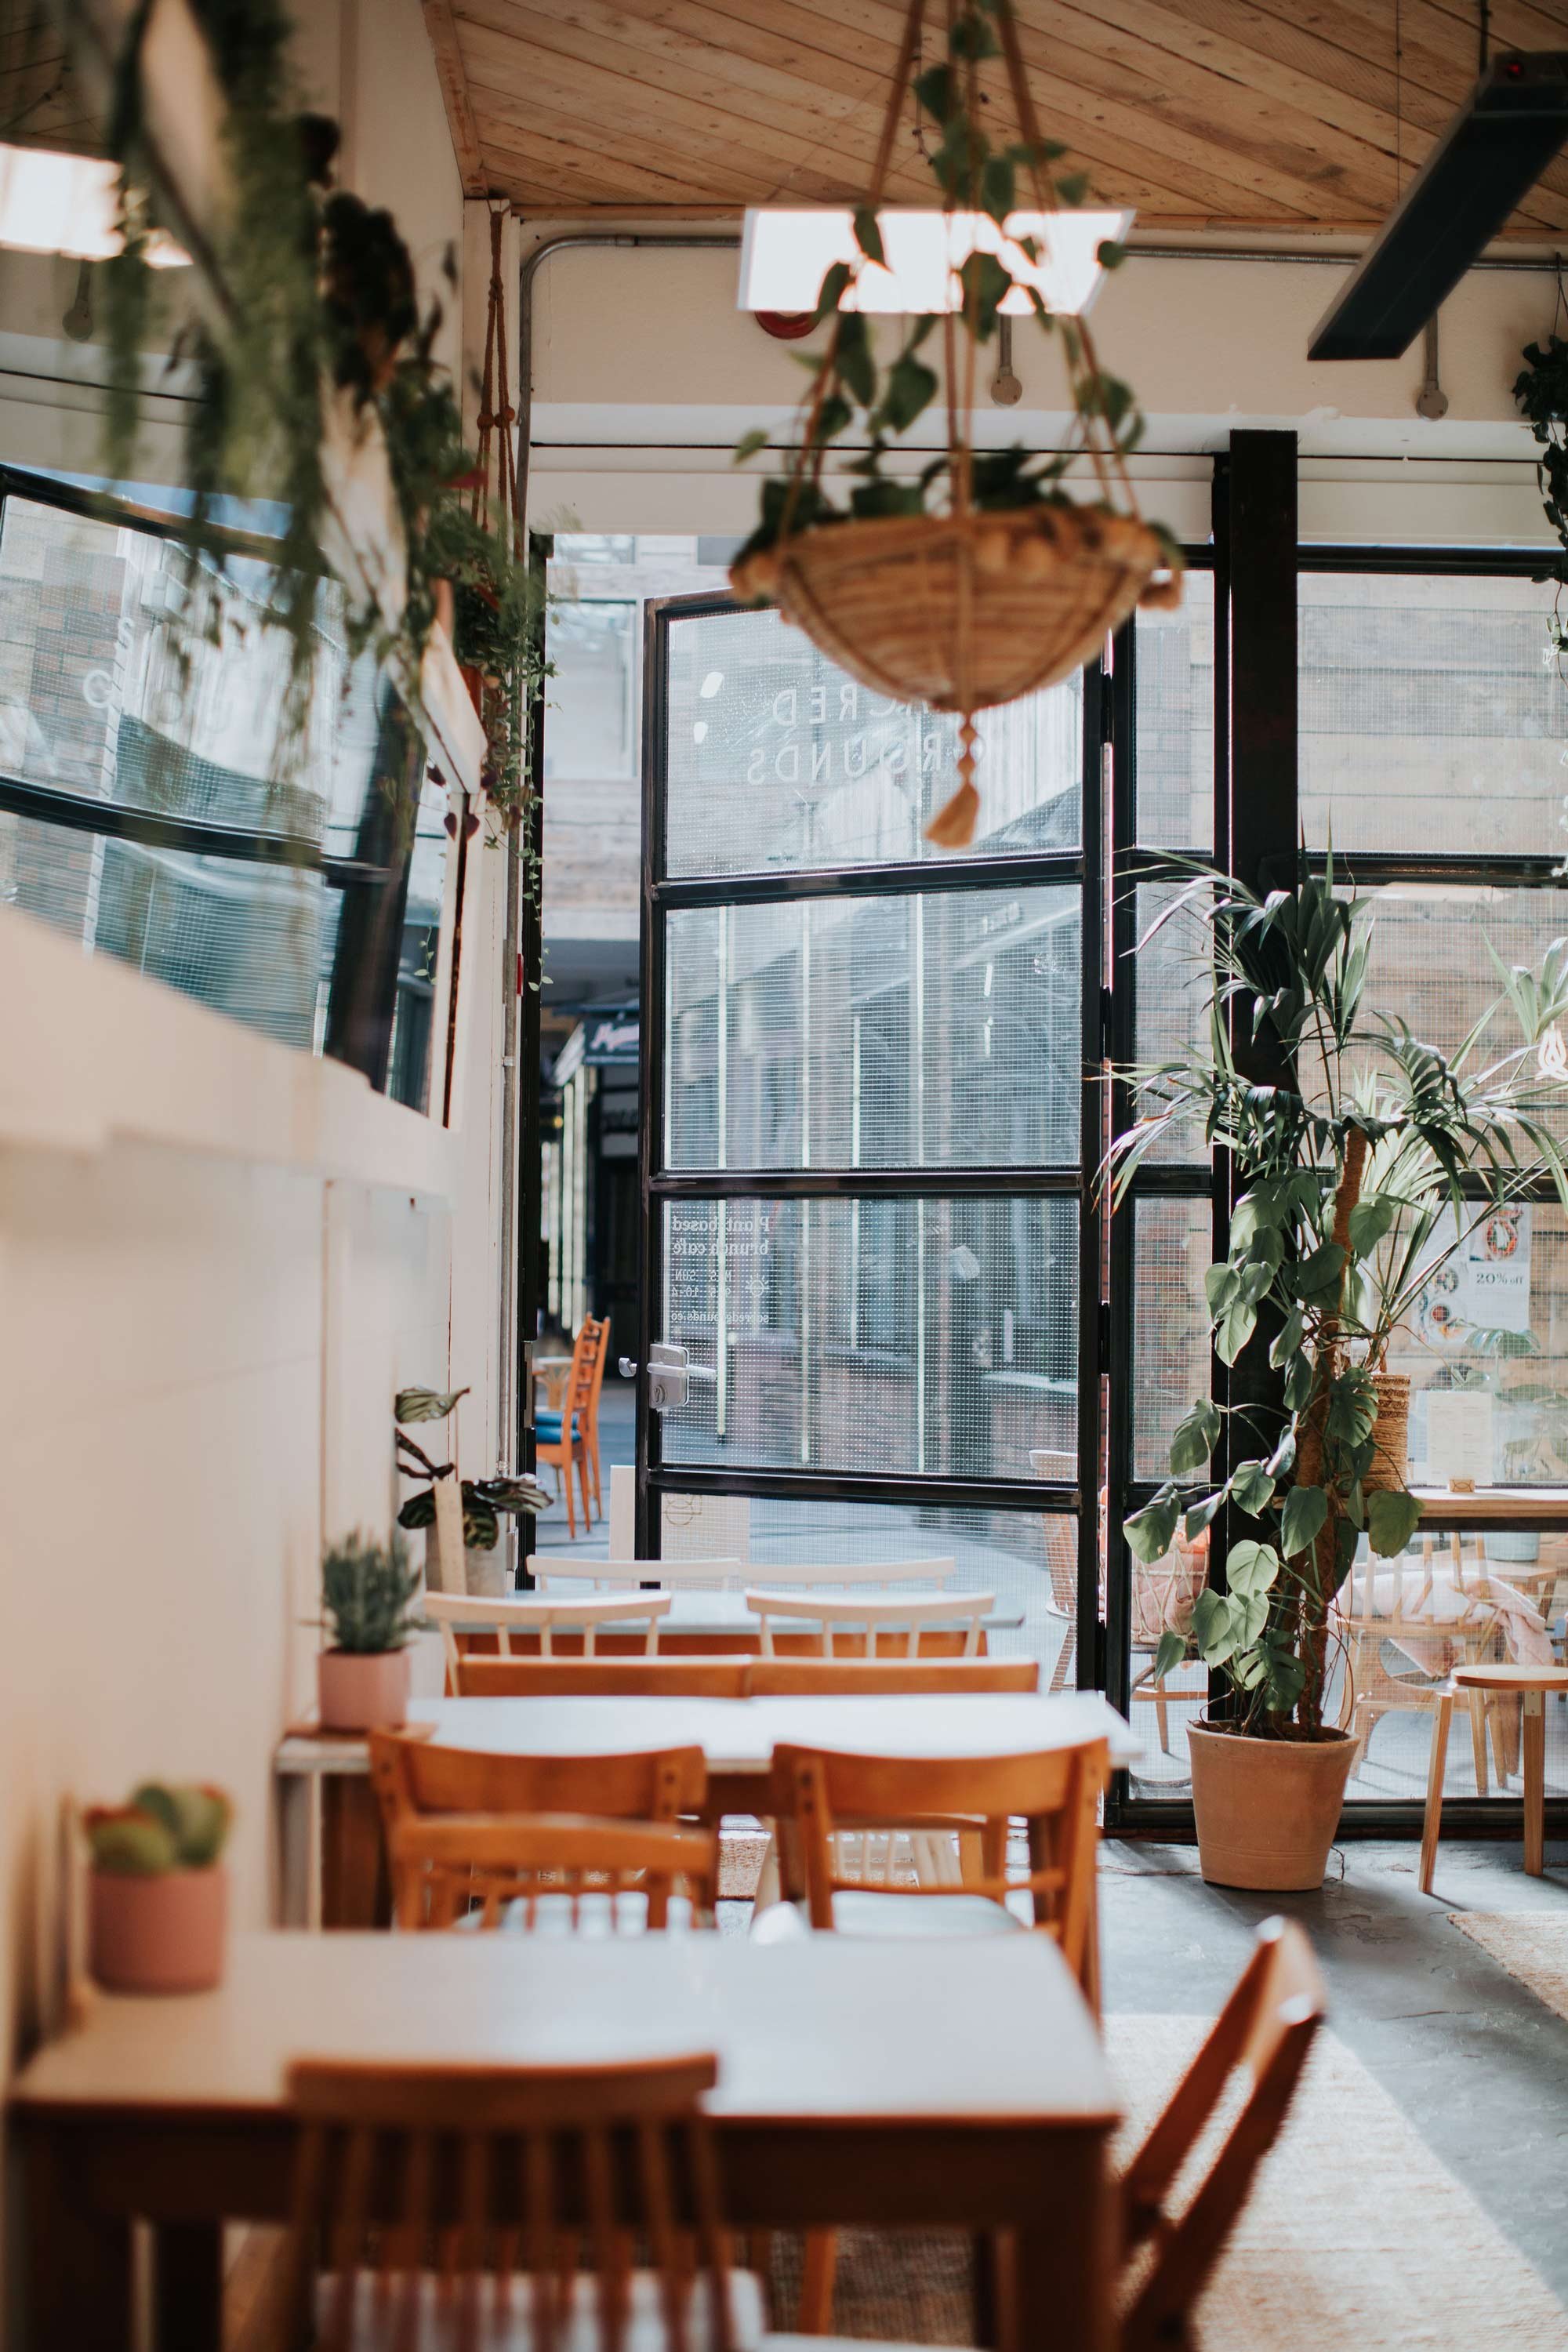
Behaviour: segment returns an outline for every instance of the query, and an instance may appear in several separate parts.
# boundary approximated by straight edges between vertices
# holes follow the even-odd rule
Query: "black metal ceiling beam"
[[[1551,163],[1568,136],[1568,50],[1499,54],[1485,71],[1311,337],[1307,353],[1310,360],[1390,359],[1403,354]]]

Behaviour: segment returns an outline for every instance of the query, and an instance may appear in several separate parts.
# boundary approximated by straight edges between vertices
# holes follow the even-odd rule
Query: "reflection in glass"
[[[543,752],[545,780],[628,781],[637,773],[635,708],[637,605],[631,602],[562,601],[552,604],[547,625],[547,652],[555,672],[549,688]]]
[[[923,825],[956,787],[957,719],[886,700],[847,677],[773,611],[747,612],[678,619],[669,631],[668,873],[687,876],[850,866],[942,856],[923,837]],[[981,831],[970,856],[1071,848],[1079,843],[1082,738],[1082,681],[1079,676],[1048,692],[980,715]]]
[[[284,721],[293,645],[269,617],[277,581],[272,567],[246,556],[191,568],[176,544],[150,530],[7,496],[0,525],[0,780],[47,796],[0,807],[0,899],[284,1044],[321,1053],[329,1044],[329,1002],[339,977],[361,1034],[346,1057],[368,1068],[362,1032],[369,1024],[386,1059],[386,998],[395,989],[386,1090],[416,1108],[428,1100],[441,918],[448,849],[446,794],[426,785],[417,814],[405,902],[398,863],[406,820],[392,807],[408,769],[408,729],[388,683],[369,655],[351,665],[340,589],[323,581],[317,597],[314,667],[302,742],[289,744]],[[170,824],[222,828],[255,845],[258,856],[208,854],[199,835],[171,842]],[[167,822],[152,840],[127,838],[126,812]],[[56,812],[114,811],[111,825],[51,821]],[[384,913],[402,906],[395,955],[383,937]]]
[[[1133,1251],[1132,1475],[1136,1479],[1163,1480],[1168,1474],[1168,1452],[1175,1427],[1209,1387],[1211,1349],[1204,1275],[1213,1257],[1213,1212],[1208,1199],[1142,1199],[1135,1202]]]
[[[667,1202],[664,1227],[664,1337],[687,1346],[697,1372],[689,1406],[662,1422],[666,1461],[974,1477],[1031,1477],[1030,1449],[1048,1448],[1055,1477],[1076,1476],[1078,1237],[1076,1206],[1069,1199],[740,1201]]]
[[[668,1165],[689,1169],[1065,1164],[1077,1160],[1080,1057],[1079,892],[1074,887],[808,899],[775,906],[679,910],[668,919]]]
[[[1139,612],[1135,623],[1137,840],[1142,845],[1207,850],[1214,840],[1214,581],[1209,572],[1188,570],[1182,605],[1173,611]]]
[[[1468,575],[1304,572],[1300,579],[1300,812],[1308,846],[1333,850],[1535,856],[1561,847],[1568,698],[1549,655],[1548,625],[1554,592],[1550,582]]]

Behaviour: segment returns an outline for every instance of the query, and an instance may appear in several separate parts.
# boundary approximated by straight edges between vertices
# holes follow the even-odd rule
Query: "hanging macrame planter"
[[[788,474],[764,489],[762,523],[730,572],[738,596],[772,603],[835,663],[879,694],[961,716],[958,790],[926,828],[931,841],[958,848],[973,840],[980,803],[974,779],[977,712],[1046,688],[1076,672],[1139,604],[1179,603],[1182,558],[1168,534],[1142,521],[1125,463],[1142,425],[1131,389],[1100,369],[1084,320],[1049,311],[1036,283],[1037,239],[1001,234],[985,251],[964,228],[981,215],[1004,231],[1021,174],[1040,214],[1082,202],[1081,178],[1044,176],[1064,151],[1039,136],[1009,0],[968,0],[948,10],[948,63],[917,73],[924,0],[911,0],[868,194],[856,216],[857,258],[827,271],[817,309],[829,331]],[[890,365],[879,369],[855,292],[863,271],[884,266],[879,207],[904,102],[909,92],[942,142],[931,154],[956,254],[954,305],[942,318],[947,417],[946,449],[915,482],[883,473],[882,453],[936,397],[940,378],[917,354],[936,319],[912,320]],[[972,428],[978,349],[995,331],[1002,304],[1019,289],[1062,345],[1077,423],[1073,447],[1042,459],[1022,449],[975,452]],[[859,415],[868,445],[844,470],[858,479],[845,509],[836,507],[822,479],[833,443]],[[1004,59],[1018,135],[999,144],[980,78],[988,59]],[[1076,501],[1060,485],[1075,462],[1090,467],[1098,496]],[[1121,253],[1102,246],[1100,261],[1113,267]]]

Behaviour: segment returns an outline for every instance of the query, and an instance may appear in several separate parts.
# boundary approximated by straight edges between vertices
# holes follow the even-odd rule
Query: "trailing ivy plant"
[[[1531,342],[1521,352],[1525,364],[1513,385],[1513,396],[1538,445],[1537,478],[1546,520],[1558,539],[1562,551],[1539,577],[1556,583],[1557,593],[1548,622],[1550,646],[1560,675],[1568,682],[1568,627],[1563,615],[1563,592],[1568,585],[1568,340],[1550,331],[1543,342]],[[1568,803],[1565,800],[1563,824],[1568,829]],[[1568,872],[1568,858],[1558,873]],[[1560,284],[1559,309],[1563,301]]]
[[[833,264],[823,278],[814,320],[829,330],[820,352],[795,355],[812,377],[791,474],[763,483],[759,523],[737,562],[809,526],[942,511],[955,502],[994,512],[1072,504],[1063,477],[1086,454],[1094,460],[1102,497],[1141,440],[1145,419],[1130,385],[1100,365],[1085,322],[1050,310],[1028,277],[1017,275],[1004,255],[975,250],[957,271],[963,304],[953,319],[920,315],[899,321],[896,349],[880,351],[867,312],[841,307],[866,267],[886,261],[876,200],[854,213],[855,260]],[[959,0],[950,13],[946,58],[914,75],[910,84],[926,157],[947,210],[982,213],[1001,227],[1016,209],[1079,208],[1091,192],[1083,171],[1052,172],[1068,152],[1062,142],[1037,135],[1007,0]],[[979,353],[998,331],[1004,301],[1020,287],[1042,330],[1060,340],[1077,420],[1076,446],[1065,454],[1043,455],[1016,444],[1000,451],[973,451],[955,421],[971,407]],[[889,448],[926,414],[942,389],[946,373],[950,446],[911,479],[885,470]],[[1014,137],[993,137],[980,71],[988,62],[1005,56],[1019,119]],[[852,431],[864,445],[839,469],[849,491],[840,502],[823,486],[824,459]],[[768,432],[759,428],[738,443],[735,460],[742,463],[767,446]],[[1097,255],[1108,270],[1125,258],[1120,244],[1102,239]],[[1016,246],[1030,265],[1040,260],[1039,240],[1026,236]],[[1179,544],[1152,523],[1173,566],[1183,563]],[[941,329],[942,371],[931,364],[931,337]]]
[[[215,278],[227,298],[221,310],[196,308],[180,329],[172,356],[193,368],[196,394],[187,410],[183,471],[193,506],[179,529],[195,582],[203,564],[222,570],[226,545],[215,520],[226,499],[274,500],[283,511],[271,615],[290,639],[291,660],[276,761],[285,781],[301,758],[312,691],[319,609],[330,524],[325,453],[329,393],[374,415],[383,435],[406,551],[407,601],[395,628],[349,583],[347,619],[350,658],[369,648],[394,668],[406,698],[416,702],[421,659],[446,581],[455,589],[457,658],[493,683],[484,697],[490,804],[504,826],[514,827],[527,803],[525,738],[532,693],[543,673],[541,586],[513,546],[509,518],[494,528],[485,513],[454,387],[433,352],[442,312],[435,302],[421,315],[410,257],[391,214],[331,185],[337,126],[300,110],[288,56],[291,21],[279,0],[192,0],[226,107],[223,140],[231,203],[210,231]],[[140,47],[149,11],[137,10],[120,65],[109,144],[120,165],[122,254],[110,265],[107,311],[110,373],[107,465],[115,479],[131,472],[154,295],[146,254],[156,203],[142,115]]]
[[[1197,1596],[1191,1630],[1199,1658],[1228,1681],[1236,1727],[1255,1737],[1321,1738],[1332,1659],[1333,1606],[1363,1533],[1375,1555],[1402,1552],[1420,1519],[1400,1461],[1379,1451],[1376,1376],[1427,1284],[1489,1214],[1549,1183],[1568,1208],[1568,1164],[1547,1115],[1568,1104],[1568,1085],[1542,1073],[1542,1040],[1568,1010],[1568,940],[1553,944],[1539,974],[1497,965],[1501,992],[1450,1056],[1419,1040],[1402,1019],[1367,1005],[1373,926],[1369,903],[1342,894],[1330,856],[1326,871],[1260,898],[1232,877],[1197,871],[1139,945],[1173,920],[1196,924],[1212,984],[1205,1036],[1174,1059],[1130,1072],[1140,1117],[1113,1144],[1106,1167],[1118,1204],[1147,1154],[1184,1128],[1234,1155],[1236,1194],[1226,1257],[1207,1269],[1205,1287],[1215,1351],[1230,1367],[1248,1346],[1265,1347],[1282,1398],[1278,1411],[1194,1401],[1171,1443],[1168,1478],[1122,1530],[1135,1559],[1152,1564],[1168,1552],[1180,1521],[1190,1542],[1230,1503],[1260,1530],[1230,1547],[1222,1584]],[[1262,1084],[1238,1066],[1237,1046],[1263,1048],[1288,1075]],[[1187,1652],[1181,1633],[1163,1634],[1154,1673],[1169,1674]],[[1226,1475],[1207,1475],[1224,1434]],[[1511,1045],[1492,1035],[1505,1019],[1519,1032]]]

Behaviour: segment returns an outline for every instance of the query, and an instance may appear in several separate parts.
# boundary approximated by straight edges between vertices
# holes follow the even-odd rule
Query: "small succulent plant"
[[[139,1785],[125,1806],[89,1808],[83,1820],[95,1869],[126,1875],[153,1876],[178,1869],[210,1869],[221,1856],[232,1818],[232,1803],[225,1791],[210,1785],[149,1783]]]
[[[424,1630],[425,1622],[418,1604],[423,1582],[419,1570],[410,1569],[406,1545],[395,1534],[388,1548],[367,1540],[357,1530],[325,1549],[321,1568],[322,1620],[337,1650],[356,1654],[379,1654],[404,1648],[413,1633]]]

